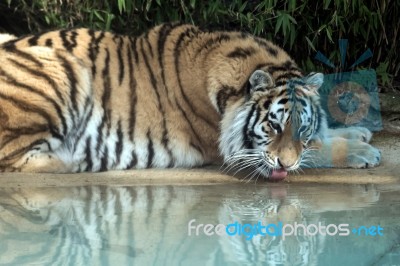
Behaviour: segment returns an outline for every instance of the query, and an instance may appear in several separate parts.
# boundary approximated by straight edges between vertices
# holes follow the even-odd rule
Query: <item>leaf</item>
[[[50,25],[50,19],[48,15],[45,15],[45,20],[48,25]]]
[[[104,19],[97,10],[95,10],[93,11],[95,16],[101,21],[104,22]]]
[[[319,33],[328,26],[324,25],[326,24],[322,25],[321,25],[317,31]]]
[[[119,0],[117,1],[118,7],[118,9],[121,15],[126,9],[126,5],[125,0]]]
[[[245,8],[247,4],[247,1],[245,1],[241,6],[239,9],[239,12],[242,13]]]
[[[286,15],[290,21],[294,24],[297,24],[297,22],[291,15],[287,14]]]
[[[106,26],[105,24],[106,29],[105,27],[106,30],[110,30],[111,26],[111,23],[112,21],[115,17],[115,15],[111,13],[108,13],[107,15]]]
[[[296,30],[294,25],[292,23],[290,26],[290,49],[292,49],[296,36]]]
[[[282,12],[281,14],[278,10],[278,17],[277,22],[275,26],[275,35],[277,34],[281,27],[283,20]]]
[[[196,0],[190,0],[190,6],[193,10],[195,8],[196,4]]]
[[[148,0],[145,7],[146,12],[148,12],[150,9],[152,4],[152,0]]]
[[[326,33],[328,38],[331,42],[333,42],[332,37],[332,30],[330,26],[329,25],[326,29]]]
[[[290,0],[288,4],[288,10],[289,12],[293,12],[296,8],[296,0]]]
[[[312,50],[317,51],[312,42],[306,35],[305,38],[308,44]]]
[[[289,29],[288,26],[289,28],[289,20],[287,16],[286,15],[285,13],[283,17],[282,27],[283,31],[283,34],[286,38],[286,35]]]
[[[323,7],[324,10],[327,10],[331,2],[331,0],[324,0],[323,3],[324,4]]]

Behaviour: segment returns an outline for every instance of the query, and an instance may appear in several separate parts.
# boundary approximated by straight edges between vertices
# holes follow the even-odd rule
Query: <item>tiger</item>
[[[244,32],[208,30],[191,25],[178,23],[166,23],[157,26],[138,36],[130,36],[84,28],[56,30],[14,38],[6,37],[0,46],[0,171],[60,173],[93,172],[115,170],[154,168],[189,168],[212,164],[219,164],[242,171],[251,170],[254,175],[280,180],[302,167],[368,168],[378,166],[381,160],[380,151],[369,144],[373,133],[362,127],[328,129],[326,115],[321,106],[318,90],[323,82],[323,73],[304,74],[291,57],[280,47],[269,41]]]

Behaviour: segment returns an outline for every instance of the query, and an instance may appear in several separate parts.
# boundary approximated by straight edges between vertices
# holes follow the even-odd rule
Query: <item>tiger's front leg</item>
[[[319,167],[350,168],[371,168],[379,165],[381,160],[381,154],[378,149],[363,141],[355,138],[331,137],[327,137],[319,143],[314,143],[312,149],[306,157],[305,164],[314,167]]]
[[[365,142],[369,143],[372,137],[372,134],[370,130],[364,127],[353,126],[351,127],[341,128],[331,129],[333,128],[328,129],[327,134],[327,136],[331,138],[334,137],[339,137],[347,139],[359,140]]]

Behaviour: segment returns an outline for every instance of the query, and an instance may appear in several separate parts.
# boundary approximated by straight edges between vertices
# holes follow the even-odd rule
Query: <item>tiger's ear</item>
[[[249,79],[249,84],[248,93],[254,93],[252,92],[263,90],[274,87],[274,82],[272,76],[268,73],[262,70],[255,70]]]
[[[311,73],[305,77],[304,78],[304,79],[306,90],[307,88],[310,93],[318,94],[318,89],[322,86],[324,79],[324,75],[321,73],[315,73],[313,72]]]

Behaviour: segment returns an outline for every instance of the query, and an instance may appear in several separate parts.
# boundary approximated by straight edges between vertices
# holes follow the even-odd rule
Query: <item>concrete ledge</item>
[[[4,173],[0,174],[0,187],[58,187],[94,185],[128,186],[141,185],[207,185],[214,184],[245,183],[239,176],[235,177],[225,174],[220,171],[218,166],[211,166],[209,167],[190,169],[160,169],[116,171],[97,173],[65,174],[36,174],[14,173]],[[297,174],[291,174],[284,182],[340,183],[369,184],[387,184],[400,182],[400,137],[386,133],[380,133],[373,137],[373,144],[382,150],[382,163],[379,167],[371,169],[305,169],[303,173]],[[259,179],[257,182],[266,182]],[[256,181],[253,180],[248,183],[253,183]]]

